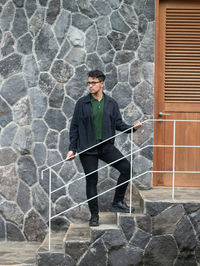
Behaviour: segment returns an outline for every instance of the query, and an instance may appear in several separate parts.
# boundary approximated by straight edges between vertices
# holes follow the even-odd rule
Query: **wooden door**
[[[156,47],[155,70],[155,111],[154,115],[155,119],[174,120],[200,120],[200,1],[188,0],[158,0],[156,12]],[[174,162],[174,171],[200,171],[200,148],[188,147],[190,148],[176,147],[175,154],[172,147],[160,147],[154,149],[154,171],[172,171]],[[174,129],[174,122],[154,122],[154,145],[177,145],[200,146],[200,122],[177,122]],[[200,187],[200,173],[175,173],[175,187]],[[168,187],[172,185],[172,173],[154,173],[153,185],[158,186],[166,186]],[[175,138],[172,136],[175,131]]]

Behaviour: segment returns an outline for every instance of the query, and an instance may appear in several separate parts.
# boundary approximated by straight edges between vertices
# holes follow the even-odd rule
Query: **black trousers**
[[[84,171],[86,175],[89,174],[87,177],[86,178],[86,190],[87,200],[97,195],[98,172],[90,174],[90,173],[98,169],[98,158],[105,162],[109,164],[121,158],[123,158],[117,162],[112,164],[113,167],[117,169],[120,173],[117,184],[118,185],[130,179],[130,164],[128,160],[122,156],[122,154],[113,144],[108,143],[102,144],[97,147],[94,154],[80,154],[80,158]],[[114,197],[113,202],[123,201],[127,187],[128,186],[128,182],[116,188]],[[98,199],[96,198],[89,201],[88,204],[91,214],[94,215],[98,214],[99,210],[98,205]]]

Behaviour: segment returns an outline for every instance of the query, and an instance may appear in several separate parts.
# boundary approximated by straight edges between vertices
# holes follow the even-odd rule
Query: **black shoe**
[[[128,213],[130,212],[130,208],[127,204],[122,201],[118,201],[120,202],[113,202],[111,209],[111,212],[119,212]],[[131,209],[132,214],[134,212],[135,210],[135,209],[133,206]]]
[[[97,215],[92,215],[90,220],[89,221],[89,226],[99,226],[99,216]]]

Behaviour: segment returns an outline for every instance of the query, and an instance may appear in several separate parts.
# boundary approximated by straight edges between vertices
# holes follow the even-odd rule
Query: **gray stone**
[[[149,63],[147,62],[143,64],[142,68],[142,72],[144,79],[148,82],[153,86],[154,86],[154,63]]]
[[[53,191],[59,188],[59,190],[55,192],[53,192],[51,198],[53,202],[57,201],[60,198],[65,195],[66,195],[66,190],[64,186],[63,188],[64,184],[60,178],[58,178],[58,176],[52,172],[52,191]],[[48,181],[45,182],[48,183]],[[46,189],[47,191],[47,188]]]
[[[10,164],[10,165],[2,167],[0,167],[0,184],[1,182],[0,191],[1,195],[3,195],[7,200],[14,201],[16,200],[17,189],[18,185],[18,181],[15,164]]]
[[[57,57],[59,59],[63,59],[69,50],[70,49],[70,45],[68,40],[66,39],[63,44]]]
[[[112,63],[115,55],[115,52],[112,50],[109,51],[101,56],[101,58],[105,64]]]
[[[24,0],[13,0],[13,1],[17,8],[18,7],[20,8],[24,6]]]
[[[113,201],[115,190],[113,189],[112,190],[103,195],[99,196],[99,207],[100,211],[109,211],[111,206],[111,204]],[[98,194],[102,193],[109,189],[113,188],[116,186],[116,182],[113,181],[113,179],[107,178],[104,181],[98,184]]]
[[[151,137],[153,130],[153,123],[151,121],[148,123],[143,123],[142,127],[139,129],[138,130],[138,131],[133,134],[133,139],[134,143],[138,146],[140,146],[146,142],[149,138],[150,137]]]
[[[114,11],[111,16],[110,19],[112,27],[113,30],[118,31],[122,33],[127,33],[129,32],[131,28],[124,22],[118,11]]]
[[[157,215],[172,205],[172,203],[166,202],[145,202],[146,212],[148,214],[151,216],[155,216]]]
[[[66,157],[67,151],[68,153],[69,141],[69,132],[67,130],[63,131],[60,135],[59,146],[59,150],[62,155],[62,158],[65,159]]]
[[[45,253],[43,252],[38,254],[38,256],[37,261],[39,266],[53,266],[58,265],[63,266],[67,265],[68,266],[76,266],[76,264],[75,262],[69,255],[58,252],[60,251],[55,251],[52,253],[53,252],[49,253],[50,252]]]
[[[63,111],[67,117],[67,118],[71,118],[72,117],[75,105],[75,102],[69,97],[65,97],[64,103],[63,106]]]
[[[42,143],[36,143],[34,148],[33,153],[35,160],[38,166],[40,166],[44,164],[46,160],[46,149],[44,144]]]
[[[50,130],[46,138],[46,141],[45,142],[48,149],[55,149],[57,148],[58,138],[58,132]]]
[[[102,55],[106,53],[112,49],[112,48],[109,42],[106,37],[100,37],[98,41],[97,51],[99,55]]]
[[[72,26],[73,26],[85,32],[93,23],[93,21],[91,19],[84,15],[79,13],[76,13],[72,15]]]
[[[17,161],[18,171],[19,178],[23,180],[24,182],[30,186],[37,182],[36,168],[35,164],[33,160],[30,156],[23,156]]]
[[[30,0],[32,1],[27,1],[25,5],[26,12],[29,18],[33,15],[37,8],[36,0]]]
[[[46,221],[48,220],[49,216],[49,200],[47,196],[43,190],[42,189],[40,185],[38,184],[32,188],[32,199],[33,205],[35,208],[40,214],[44,219]]]
[[[0,124],[3,128],[4,127],[8,124],[13,120],[12,111],[11,109],[5,101],[0,97]]]
[[[18,100],[26,95],[27,89],[22,75],[17,75],[13,76],[7,80],[6,80],[1,89],[1,95],[6,99],[8,103],[12,105],[16,103]]]
[[[61,216],[59,217],[53,218],[51,221],[51,227],[54,232],[66,232],[68,229],[70,225],[70,223],[65,217]]]
[[[101,239],[99,239],[91,245],[85,255],[84,255],[79,263],[79,266],[89,266],[94,264],[94,260],[95,262],[95,266],[106,266],[106,262],[105,258],[107,253],[103,243]]]
[[[153,160],[153,138],[151,138],[145,142],[144,143],[141,148],[145,147],[141,152],[140,154],[145,157],[149,160]]]
[[[113,98],[119,103],[119,107],[121,108],[125,108],[130,102],[132,98],[132,92],[131,88],[128,83],[118,83],[113,90],[112,93]]]
[[[22,155],[30,154],[31,152],[32,142],[33,142],[31,129],[30,128],[26,126],[27,127],[23,127],[19,128],[18,132],[17,133],[14,141],[13,146],[16,150],[17,151]]]
[[[155,34],[154,23],[149,23],[148,26],[147,31],[145,35],[139,48],[138,49],[138,57],[143,61],[154,62],[154,36]]]
[[[122,33],[118,32],[112,31],[107,37],[110,42],[115,49],[116,50],[121,50],[122,47],[126,38],[126,35]]]
[[[65,253],[69,255],[76,261],[78,261],[81,257],[88,249],[89,243],[88,243],[89,241],[85,242],[87,241],[81,241],[82,239],[79,241],[75,241],[77,242],[73,241],[73,242],[69,240],[69,242],[66,238],[65,247]]]
[[[49,99],[49,106],[55,108],[60,108],[62,105],[64,97],[64,89],[62,84],[57,84],[51,93]]]
[[[15,161],[17,157],[16,153],[10,148],[3,148],[1,149],[0,150],[0,166],[5,166],[15,162]]]
[[[39,2],[42,6],[46,6],[46,5],[48,1],[49,0],[39,0]]]
[[[28,33],[24,35],[19,39],[18,38],[17,47],[17,51],[26,55],[31,54],[32,52],[32,47],[33,43],[32,42],[32,38],[30,34]]]
[[[7,146],[11,146],[12,143],[14,138],[17,131],[18,126],[13,122],[10,122],[12,123],[8,123],[10,124],[2,130],[0,136],[0,143],[1,147]]]
[[[21,210],[19,208],[16,203],[7,201],[4,201],[0,206],[0,212],[6,220],[12,221],[13,222],[21,227],[23,222],[23,214]]]
[[[71,26],[70,27],[68,31],[67,36],[71,43],[74,47],[84,47],[84,33],[82,31],[75,27]]]
[[[75,71],[75,75],[72,78],[66,85],[66,89],[67,95],[69,95],[72,99],[77,100],[82,96],[86,89],[88,76],[87,77],[88,71],[88,70],[84,64],[83,66],[77,67]]]
[[[3,79],[7,78],[11,76],[20,72],[21,72],[22,68],[22,64],[21,59],[22,61],[22,56],[18,54],[13,54],[0,61],[0,80]]]
[[[57,39],[60,45],[62,43],[65,37],[70,25],[71,15],[70,13],[64,10],[63,10],[60,15],[58,19],[54,28],[54,31],[56,35]]]
[[[23,212],[26,213],[27,211],[31,209],[31,195],[29,187],[24,183],[21,181],[20,180],[19,187],[17,197],[17,203]]]
[[[63,8],[72,12],[73,13],[74,12],[78,12],[78,6],[75,0],[67,1],[69,0],[63,0]]]
[[[38,84],[38,80],[39,72],[36,61],[34,56],[31,55],[27,57],[24,66],[24,76],[28,85],[28,87],[33,87],[37,85]],[[43,108],[43,106],[40,107]]]
[[[60,131],[64,129],[65,127],[66,129],[66,118],[65,118],[60,110],[50,109],[49,109],[46,114],[44,119],[45,119],[46,122],[51,129],[54,129]]]
[[[174,236],[176,240],[179,250],[182,251],[188,250],[193,251],[196,247],[197,242],[196,241],[196,235],[194,231],[193,227],[190,221],[187,216],[184,216],[177,225],[177,227],[174,233]]]
[[[12,33],[15,38],[18,38],[23,35],[28,31],[27,21],[25,13],[23,9],[16,9],[15,17],[12,25],[13,25],[11,32],[12,32]]]
[[[104,66],[102,61],[98,56],[96,53],[91,53],[93,54],[88,54],[86,61],[86,65],[87,65],[89,69],[97,69],[103,71],[104,71]]]
[[[72,166],[72,162],[68,161],[66,161],[64,165],[63,165],[61,170],[59,174],[61,178],[62,178],[65,183],[67,183],[71,180],[73,179],[76,174],[76,170],[75,167]]]
[[[143,15],[140,15],[138,20],[139,22],[138,26],[138,30],[139,36],[142,36],[143,37],[146,32],[148,24],[148,21],[146,17],[142,14]]]
[[[125,21],[131,26],[131,29],[137,30],[138,28],[138,21],[137,16],[135,12],[133,7],[129,5],[125,4],[123,4],[120,8],[119,10],[120,14],[124,17]]]
[[[200,241],[200,210],[197,211],[189,215],[189,217],[194,228],[196,232],[196,236],[198,241]]]
[[[145,266],[150,265],[173,265],[174,261],[176,258],[178,253],[177,249],[176,244],[172,236],[168,235],[165,236],[154,237],[153,236],[145,250],[144,256],[144,260],[143,262]]]
[[[142,109],[143,113],[148,115],[153,113],[153,86],[148,83],[144,81],[137,86],[134,91],[134,99],[136,104]]]
[[[136,216],[136,219],[137,227],[142,230],[148,233],[152,233],[152,224],[151,217],[147,214],[144,216]]]
[[[5,229],[5,223],[1,216],[0,217],[0,241],[4,241],[6,236]]]
[[[39,84],[40,88],[44,94],[49,95],[55,86],[56,82],[55,81],[52,77],[52,76],[47,73],[41,73],[40,75]]]
[[[41,71],[48,71],[50,67],[52,62],[56,55],[58,51],[58,46],[53,33],[50,27],[50,26],[47,25],[42,28],[38,37],[36,38],[35,43],[35,50],[40,68]]]
[[[77,0],[77,2],[81,12],[87,16],[91,18],[96,18],[98,15],[94,8],[93,7],[90,3],[90,0]]]
[[[134,87],[142,81],[143,81],[142,69],[143,63],[143,62],[139,60],[136,60],[131,64],[130,69],[130,83],[132,87]]]
[[[155,1],[153,0],[148,0],[145,2],[144,11],[143,9],[144,14],[147,18],[149,21],[154,21],[155,19]]]
[[[133,176],[135,177],[141,174],[141,173],[145,173],[147,171],[151,170],[152,166],[152,162],[145,158],[141,156],[137,156],[133,161]],[[141,182],[141,176],[140,179],[137,181]]]
[[[198,244],[195,250],[195,254],[198,264],[200,261],[200,245]]]
[[[110,266],[122,266],[120,265],[127,266],[131,265],[135,266],[142,265],[143,250],[142,252],[142,250],[138,248],[126,247],[115,250],[114,250],[109,253],[109,256],[108,261]]]
[[[191,214],[191,213],[195,212],[200,209],[200,204],[198,203],[193,203],[189,202],[191,203],[187,202],[189,203],[183,203],[184,208],[187,214]]]
[[[99,37],[100,36],[105,36],[112,30],[110,22],[109,17],[105,16],[101,17],[100,17],[96,20],[96,24]]]
[[[198,266],[195,255],[190,252],[185,251],[183,252],[182,252],[179,254],[177,259],[174,265],[175,266],[180,266],[184,265],[191,266]]]
[[[125,64],[129,62],[135,58],[135,55],[133,51],[118,51],[116,54],[116,56],[114,62],[117,66],[123,64]]]
[[[136,51],[140,43],[139,42],[138,34],[137,33],[134,29],[129,35],[124,45],[123,49],[126,50]]]
[[[181,219],[184,215],[184,209],[182,205],[180,204],[176,205],[174,205],[165,210],[153,218],[153,231],[154,235],[160,235],[169,234],[173,234],[176,228],[177,224]]]
[[[119,8],[121,3],[121,0],[108,0],[109,3],[112,9],[114,9],[114,10]]]
[[[151,237],[151,234],[145,232],[140,229],[138,229],[135,233],[133,237],[131,239],[129,243],[130,246],[140,247],[139,248],[144,250],[149,241]]]
[[[108,229],[102,237],[102,239],[105,245],[108,250],[117,249],[118,249],[126,244],[126,239],[122,231],[123,230],[117,229],[110,229],[109,231]]]
[[[73,200],[74,201],[77,203],[79,203],[86,200],[86,194],[85,189],[86,185],[85,178],[82,179],[78,181],[76,181],[72,184],[70,184],[68,190],[69,190],[69,194]]]
[[[3,43],[1,49],[1,53],[3,56],[7,56],[12,53],[14,52],[14,47],[13,47],[15,42],[10,32],[8,32],[4,34],[3,39]]]
[[[11,22],[13,21],[14,13],[15,9],[13,3],[11,2],[7,2],[7,4],[5,5],[3,10],[1,14],[0,21],[1,29],[5,31],[8,31],[10,28]]]
[[[76,66],[81,65],[85,63],[86,54],[84,49],[77,47],[73,47],[75,48],[72,48],[65,58],[65,60],[71,64],[71,65]],[[71,72],[72,74],[72,70],[71,68]],[[71,74],[70,78],[72,76]]]
[[[25,241],[25,237],[24,236],[20,229],[14,224],[9,222],[6,223],[7,239],[9,241]]]
[[[30,105],[28,97],[25,97],[21,99],[13,106],[13,114],[14,120],[19,126],[23,126],[30,125],[32,117],[31,119],[31,116]]]
[[[119,82],[128,82],[129,80],[129,68],[128,64],[126,65],[122,65],[118,67],[117,77],[118,77]]]
[[[115,86],[118,82],[117,75],[117,70],[115,66],[113,64],[109,73],[106,73],[105,88],[106,90],[111,91]]]
[[[131,103],[125,108],[123,116],[124,117],[124,121],[128,124],[133,125],[135,121],[136,121],[140,119],[141,119],[142,115],[142,114],[138,108],[132,103]]]
[[[44,239],[46,234],[46,230],[47,228],[45,223],[44,222],[37,213],[33,210],[31,210],[28,214],[25,219],[24,230],[24,234],[25,234],[28,241],[33,241],[42,242]]]
[[[105,16],[109,15],[112,11],[112,10],[108,2],[105,0],[100,1],[96,0],[92,0],[91,2],[93,6],[97,11],[100,15]]]
[[[136,10],[137,15],[141,15],[144,11],[146,0],[126,0],[124,1],[128,4],[133,4],[134,6],[135,12]]]
[[[47,165],[50,166],[51,166],[58,163],[62,161],[62,159],[60,155],[57,151],[49,150],[47,156]],[[57,167],[53,168],[56,172],[58,168],[59,171],[60,169],[62,165],[63,164],[59,164]]]
[[[39,118],[43,117],[44,114],[46,110],[47,106],[47,100],[44,94],[37,88],[31,88],[30,90],[29,88],[29,93],[32,110],[32,114],[34,118]]]
[[[55,210],[57,215],[58,214],[65,211],[70,208],[74,205],[71,198],[67,196],[62,196],[56,201],[56,205]],[[71,218],[70,216],[70,220],[71,222]]]
[[[48,5],[47,14],[46,21],[50,24],[52,25],[55,21],[60,12],[60,0],[50,0],[49,4]]]
[[[90,27],[87,31],[85,37],[85,48],[87,53],[92,53],[96,51],[97,43],[97,31],[95,26],[94,25]]]
[[[123,232],[126,237],[127,241],[129,241],[133,235],[133,234],[135,230],[135,225],[136,227],[134,218],[131,214],[130,216],[121,214],[119,217],[119,224],[122,229]]]
[[[41,8],[39,10],[38,8],[32,17],[29,24],[29,30],[32,35],[35,36],[40,32],[42,28],[44,23],[45,13],[45,9]]]

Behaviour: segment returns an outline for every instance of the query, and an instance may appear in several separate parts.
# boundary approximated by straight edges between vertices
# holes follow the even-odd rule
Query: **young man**
[[[115,135],[115,130],[123,131],[132,127],[132,125],[128,125],[123,122],[120,113],[117,102],[112,98],[103,93],[103,89],[105,76],[100,70],[89,71],[88,78],[89,94],[79,99],[76,104],[70,128],[70,142],[69,151],[67,154],[66,159],[73,159],[76,152],[80,152],[87,149],[87,151],[80,154],[80,158],[85,174],[93,173],[86,177],[86,190],[87,200],[97,195],[98,172],[92,173],[94,171],[98,169],[98,159],[100,159],[107,163],[111,163],[123,157],[121,153],[114,145],[114,138],[102,143],[101,142]],[[129,207],[123,202],[128,182],[127,183],[116,188],[114,199],[112,205],[111,211],[120,212],[129,212]],[[125,158],[124,158],[112,164],[120,173],[117,184],[118,185],[130,179],[130,162]],[[89,222],[90,226],[99,226],[99,214],[98,201],[97,197],[89,201],[88,204],[91,214],[91,218]],[[133,131],[134,131],[141,127],[141,123],[139,122],[134,126]],[[100,144],[97,147],[89,149],[93,146],[98,143]],[[126,133],[130,133],[131,129],[126,132]]]

